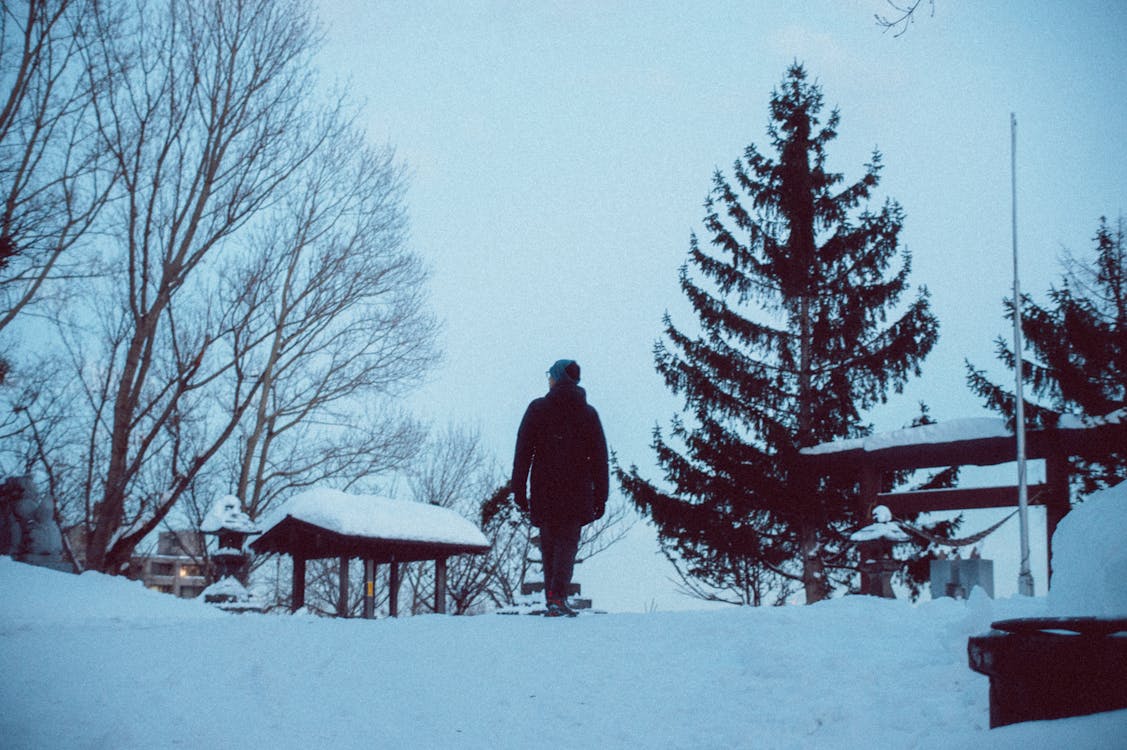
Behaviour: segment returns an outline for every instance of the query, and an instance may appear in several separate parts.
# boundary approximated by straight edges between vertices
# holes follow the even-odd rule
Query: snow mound
[[[29,622],[85,622],[97,619],[175,619],[210,618],[224,615],[213,607],[204,604],[202,599],[182,599],[146,589],[141,582],[94,572],[86,572],[76,575],[14,561],[9,557],[0,557],[0,599],[3,603],[4,619],[8,621]]]
[[[232,576],[224,576],[206,588],[201,594],[202,598],[209,603],[218,602],[248,602],[252,599],[252,595],[242,583]]]
[[[1060,522],[1053,536],[1053,580],[1048,599],[1051,610],[1062,616],[1127,616],[1127,546],[1124,542],[1127,537],[1127,481],[1111,488],[1095,493],[1073,508]]]
[[[109,747],[125,750],[180,747],[365,750],[369,748],[528,748],[544,744],[545,727],[565,727],[550,743],[557,748],[624,750],[636,748],[835,748],[1011,749],[1120,747],[1127,727],[1127,711],[989,729],[988,680],[967,667],[966,636],[982,632],[991,619],[1029,615],[1040,600],[993,600],[973,591],[968,603],[948,598],[919,605],[873,597],[845,597],[808,607],[746,608],[704,612],[593,615],[563,621],[524,616],[421,616],[392,621],[226,614],[210,606],[148,591],[134,583],[97,574],[70,575],[0,559],[0,743],[5,748]]]

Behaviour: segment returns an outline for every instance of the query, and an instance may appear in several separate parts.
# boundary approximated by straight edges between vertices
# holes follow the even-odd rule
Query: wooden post
[[[339,617],[347,617],[349,613],[349,565],[350,559],[348,556],[342,555],[339,560],[339,596],[338,600],[337,613]]]
[[[881,471],[875,466],[867,462],[862,465],[858,514],[860,523],[866,524],[872,521],[872,513],[878,503],[878,495],[880,491]]]
[[[1046,524],[1047,544],[1046,548],[1048,576],[1048,587],[1051,588],[1053,566],[1052,553],[1052,537],[1060,521],[1070,511],[1070,498],[1069,479],[1070,467],[1067,455],[1058,452],[1046,458],[1045,462],[1046,472],[1046,483],[1049,495],[1045,502],[1046,510]]]
[[[364,559],[364,565],[365,569],[364,582],[363,617],[371,620],[374,616],[374,591],[375,565],[373,559]]]
[[[435,593],[435,602],[434,611],[438,614],[446,614],[447,578],[447,558],[436,558],[435,565],[435,574],[436,578]]]
[[[293,580],[292,587],[291,612],[295,612],[303,607],[305,602],[305,583],[306,561],[303,557],[294,556],[293,561]]]
[[[399,566],[393,557],[389,565],[389,600],[388,604],[390,617],[398,617],[399,570]]]

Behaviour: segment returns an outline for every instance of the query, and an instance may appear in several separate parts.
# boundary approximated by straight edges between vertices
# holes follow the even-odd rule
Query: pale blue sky
[[[924,378],[872,416],[878,431],[901,427],[925,398],[937,419],[984,415],[964,386],[964,359],[993,368],[993,338],[1009,334],[1000,301],[1011,289],[1010,112],[1018,117],[1019,241],[1023,290],[1040,296],[1058,277],[1061,250],[1086,251],[1100,216],[1127,213],[1127,4],[1099,2],[937,2],[899,39],[876,28],[872,14],[888,10],[883,0],[784,2],[453,2],[320,0],[328,43],[322,58],[326,74],[351,78],[352,92],[366,101],[364,121],[372,140],[391,143],[411,172],[412,243],[433,268],[432,305],[445,322],[446,363],[414,403],[427,416],[480,426],[487,445],[507,466],[517,425],[527,403],[545,390],[544,370],[558,357],[577,358],[611,444],[624,462],[651,466],[650,431],[680,408],[653,371],[652,348],[667,309],[681,325],[692,325],[676,282],[716,167],[726,171],[750,141],[767,150],[768,97],[794,59],[821,83],[827,106],[841,108],[840,137],[828,147],[830,167],[856,180],[875,146],[883,152],[885,166],[879,196],[898,199],[907,214],[903,239],[913,254],[913,282],[928,287],[942,328],[939,346],[924,364]],[[623,606],[679,606],[658,589],[667,571],[650,565]],[[996,586],[1003,594],[1017,572],[999,571]],[[609,584],[591,593],[606,600],[624,595]],[[652,539],[631,541],[639,554],[653,555]]]

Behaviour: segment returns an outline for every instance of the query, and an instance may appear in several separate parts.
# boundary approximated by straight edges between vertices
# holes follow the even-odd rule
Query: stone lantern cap
[[[201,532],[209,534],[218,534],[222,532],[233,532],[249,535],[262,533],[261,529],[241,509],[241,504],[238,498],[232,495],[227,495],[219,498],[214,502],[201,523],[200,528]]]
[[[886,505],[879,505],[874,508],[872,515],[874,522],[852,533],[850,539],[856,542],[868,542],[882,540],[894,542],[906,542],[911,538],[897,523],[892,520],[892,513]]]

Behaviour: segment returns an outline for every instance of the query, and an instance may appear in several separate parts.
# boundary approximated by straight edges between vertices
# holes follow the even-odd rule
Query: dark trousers
[[[580,538],[581,526],[540,526],[540,544],[544,574],[545,590],[546,599],[566,599],[571,582]]]

